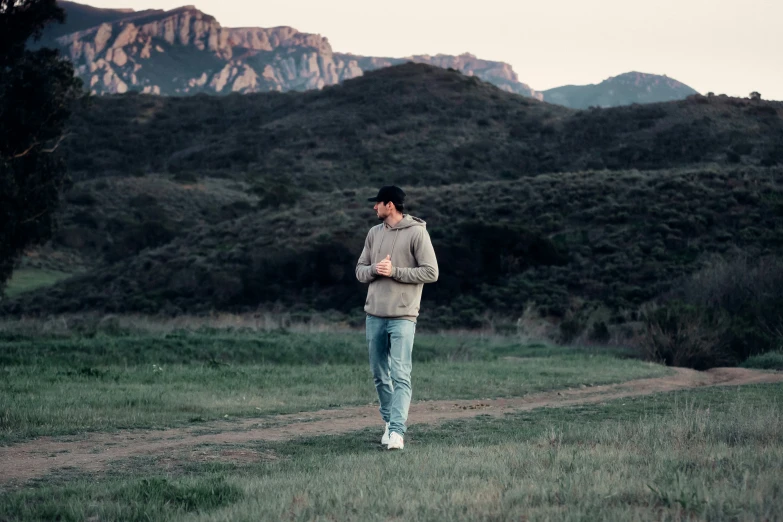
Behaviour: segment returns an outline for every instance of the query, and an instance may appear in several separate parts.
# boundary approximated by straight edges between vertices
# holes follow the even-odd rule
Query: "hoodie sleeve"
[[[372,245],[371,237],[372,231],[371,228],[366,238],[364,246],[356,267],[355,271],[357,279],[362,283],[369,283],[373,281],[378,277],[374,270],[371,259]]]
[[[430,283],[437,281],[439,274],[439,270],[436,257],[429,234],[424,227],[421,227],[421,232],[414,241],[413,246],[414,256],[418,266],[414,268],[398,267],[393,267],[392,278],[398,282],[411,284]]]

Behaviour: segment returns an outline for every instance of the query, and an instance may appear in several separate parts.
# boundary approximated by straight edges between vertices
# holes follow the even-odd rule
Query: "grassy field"
[[[64,435],[88,431],[127,428],[160,428],[227,418],[249,417],[366,404],[376,399],[369,372],[363,332],[310,334],[277,332],[257,333],[199,333],[175,332],[160,335],[144,334],[85,337],[34,337],[6,334],[0,345],[0,441],[16,441],[42,435]],[[593,385],[666,374],[666,368],[616,356],[607,350],[579,350],[535,344],[526,346],[507,338],[463,337],[419,334],[414,351],[414,393],[417,400],[520,396],[527,393],[579,385]]]
[[[98,473],[68,467],[29,482],[0,485],[0,520],[735,520],[778,520],[783,513],[783,384],[691,390],[609,401],[598,404],[536,410],[497,417],[487,415],[436,425],[413,425],[408,432],[404,452],[383,452],[378,444],[379,429],[367,429],[336,436],[312,436],[290,440],[197,446],[155,455],[118,459]],[[0,419],[3,445],[12,444],[43,434],[64,435],[129,427],[169,427],[232,417],[249,417],[373,402],[375,398],[366,363],[363,332],[329,333],[182,332],[81,336],[31,336],[6,332],[0,336]],[[632,359],[624,351],[524,345],[512,338],[457,335],[419,335],[414,353],[414,399],[487,398],[664,375],[668,369]]]
[[[486,417],[444,425],[411,429],[404,453],[380,452],[376,430],[274,443],[199,449],[204,453],[230,450],[238,454],[261,455],[250,462],[183,461],[165,468],[158,459],[142,458],[119,461],[98,477],[69,470],[22,488],[5,491],[0,498],[0,517],[13,520],[573,520],[779,520],[783,515],[783,415],[783,384],[700,390],[613,401],[600,405],[536,411],[497,419]]]
[[[71,274],[58,271],[34,268],[21,268],[15,270],[6,287],[6,294],[9,298],[14,297],[22,293],[40,288],[51,286],[57,282],[70,276]]]

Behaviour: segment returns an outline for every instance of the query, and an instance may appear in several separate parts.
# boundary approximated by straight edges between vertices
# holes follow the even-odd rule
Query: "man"
[[[369,285],[365,308],[367,313],[366,326],[370,365],[380,403],[380,412],[386,427],[381,442],[389,449],[403,449],[406,424],[411,397],[411,358],[417,317],[424,283],[436,282],[439,273],[435,253],[424,221],[404,213],[405,193],[397,186],[383,186],[376,196],[367,200],[375,202],[373,209],[382,223],[370,229],[356,268],[356,279]]]

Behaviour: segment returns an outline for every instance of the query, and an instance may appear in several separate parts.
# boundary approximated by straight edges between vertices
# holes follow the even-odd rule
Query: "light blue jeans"
[[[412,355],[416,323],[405,319],[391,319],[367,315],[366,322],[366,335],[368,343],[370,365],[380,404],[380,412],[384,422],[390,422],[389,430],[404,435],[412,391],[411,383]]]

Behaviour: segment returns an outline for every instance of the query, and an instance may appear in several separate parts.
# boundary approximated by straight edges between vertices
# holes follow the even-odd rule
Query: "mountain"
[[[535,140],[541,128],[573,111],[503,91],[474,77],[422,64],[410,63],[376,70],[322,90],[281,93],[253,93],[242,96],[217,97],[202,95],[183,97],[162,97],[141,95],[93,97],[86,108],[73,112],[67,145],[62,145],[73,179],[121,174],[165,172],[256,179],[289,177],[311,188],[335,187],[342,183],[373,179],[397,172],[412,182],[445,183],[459,179],[495,179],[498,175],[515,176],[523,172],[540,172],[549,169],[556,153],[554,140]],[[511,131],[520,139],[512,144],[504,138]],[[478,159],[494,152],[496,156],[486,161]]]
[[[505,92],[491,84],[460,73],[422,64],[406,64],[379,69],[337,85],[307,92],[263,93],[224,97],[205,96],[173,97],[130,95],[91,98],[88,106],[73,113],[67,140],[61,145],[73,179],[154,173],[220,177],[271,183],[288,178],[293,186],[310,190],[331,190],[348,185],[376,184],[395,178],[399,183],[432,185],[484,180],[510,179],[542,173],[596,169],[656,169],[685,166],[696,163],[774,165],[783,160],[783,102],[694,95],[683,101],[578,111]]]
[[[599,84],[581,85],[569,85],[542,91],[543,101],[578,109],[586,109],[590,107],[612,107],[637,103],[653,103],[680,100],[697,93],[694,89],[669,77],[637,72],[631,72],[608,78]]]
[[[108,94],[132,91],[169,95],[205,93],[217,94],[320,89],[361,75],[368,71],[412,61],[444,68],[451,68],[491,83],[506,91],[573,108],[604,107],[682,99],[697,92],[687,86],[664,76],[633,72],[610,78],[597,85],[577,86],[570,85],[539,92],[522,82],[508,63],[480,59],[468,53],[457,56],[445,55],[414,55],[400,58],[363,56],[333,51],[327,38],[313,34],[302,33],[291,27],[259,28],[255,27],[223,28],[216,19],[189,5],[168,11],[153,9],[137,12],[131,9],[100,9],[68,1],[60,1],[67,14],[66,24],[48,26],[39,45],[57,46],[74,64],[77,72],[93,94]]]
[[[520,81],[509,64],[482,60],[468,54],[457,56],[414,56],[406,58],[374,58],[334,53],[327,38],[318,35],[302,33],[290,27],[260,28],[225,28],[214,18],[189,5],[169,11],[153,10],[142,11],[97,9],[70,2],[60,2],[67,15],[66,25],[47,28],[42,44],[56,46],[73,62],[77,73],[94,94],[124,93],[132,90],[156,94],[179,95],[203,92],[224,94],[317,89],[359,76],[370,70],[410,61],[454,68],[494,83],[504,90],[541,99],[541,95]]]

